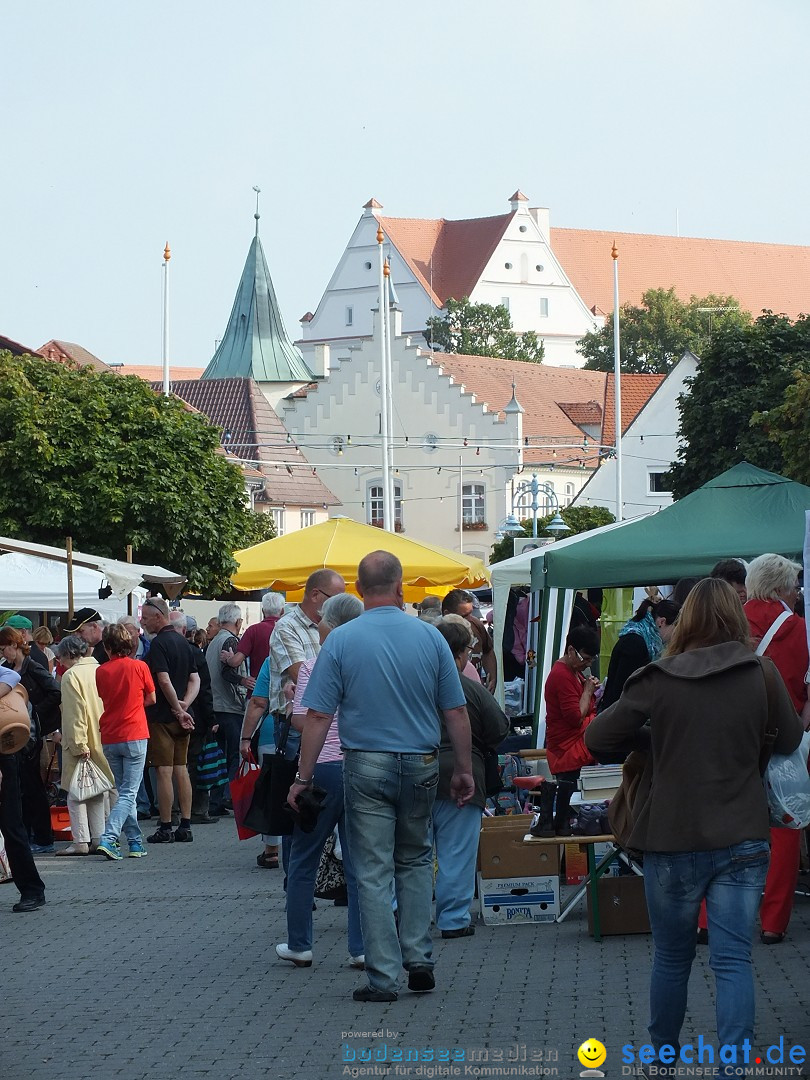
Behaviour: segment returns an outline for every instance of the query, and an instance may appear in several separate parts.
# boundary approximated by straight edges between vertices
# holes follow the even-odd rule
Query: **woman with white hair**
[[[807,678],[809,661],[805,621],[793,612],[799,593],[799,565],[775,553],[767,553],[756,558],[750,563],[746,577],[747,601],[744,608],[756,650],[773,661],[784,681],[796,710],[801,716],[805,729],[810,725]],[[770,830],[771,858],[760,910],[761,939],[764,944],[778,944],[784,940],[792,910],[800,863],[801,831],[784,828]]]
[[[67,803],[73,841],[69,847],[58,851],[58,855],[87,855],[96,849],[104,832],[109,797],[104,793],[79,803],[69,792],[70,784],[75,770],[81,761],[90,759],[113,785],[115,780],[103,752],[99,723],[103,710],[103,704],[96,687],[96,672],[99,667],[88,643],[77,635],[69,635],[61,640],[56,647],[57,659],[65,670],[61,680],[62,736],[62,768],[61,785],[68,793]]]
[[[343,779],[343,760],[335,714],[314,770],[313,783],[325,790],[327,794],[313,831],[305,834],[296,824],[293,835],[288,868],[287,897],[288,941],[275,946],[277,955],[299,967],[311,967],[313,930],[312,913],[315,879],[322,851],[327,840],[337,826],[341,844],[348,897],[348,944],[351,966],[363,969],[365,960],[356,883],[345,825]],[[351,621],[363,613],[363,605],[357,597],[346,593],[337,593],[324,602],[318,627],[321,645],[332,630]],[[307,709],[300,704],[316,660],[305,660],[299,669],[293,705],[292,724],[298,731],[303,730]]]

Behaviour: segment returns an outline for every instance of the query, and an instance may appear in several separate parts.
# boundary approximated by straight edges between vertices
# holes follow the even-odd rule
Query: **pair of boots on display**
[[[572,832],[570,820],[570,799],[576,789],[576,783],[572,781],[546,781],[540,786],[538,812],[530,830],[531,835],[538,837],[571,836]]]

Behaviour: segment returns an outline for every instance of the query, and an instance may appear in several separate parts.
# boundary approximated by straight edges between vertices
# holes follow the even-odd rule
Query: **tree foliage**
[[[737,300],[732,297],[711,294],[701,298],[693,296],[687,304],[681,301],[673,289],[649,289],[643,294],[641,306],[622,305],[620,319],[621,371],[629,373],[668,374],[687,349],[700,356],[709,348],[714,335],[729,327],[749,325],[752,321],[749,313],[741,309]],[[610,314],[603,328],[588,334],[578,341],[578,350],[586,359],[585,368],[591,370],[614,371],[614,318]]]
[[[472,304],[466,297],[461,300],[449,299],[446,304],[446,315],[442,317],[436,316],[428,319],[425,337],[433,347],[449,353],[486,356],[527,362],[540,363],[544,357],[544,345],[533,330],[522,334],[513,330],[509,310],[504,305]]]
[[[754,414],[752,418],[752,427],[761,431],[778,447],[782,458],[782,472],[793,480],[810,486],[810,363],[804,369],[793,372],[793,382],[787,387],[782,404]]]
[[[33,356],[16,357],[0,351],[0,534],[61,547],[70,535],[77,549],[108,557],[123,558],[127,544],[132,544],[136,562],[161,564],[188,576],[190,589],[211,595],[228,588],[235,565],[231,552],[272,534],[272,523],[247,508],[241,470],[218,452],[219,432],[176,399],[159,396],[140,378],[65,366]]]
[[[592,530],[615,521],[615,517],[607,508],[599,506],[584,506],[572,505],[561,510],[560,515],[571,530],[563,536],[567,537]],[[502,561],[512,557],[514,553],[513,536],[509,536],[495,543],[492,548],[490,564]],[[553,513],[538,518],[537,531],[539,537],[549,537],[558,535],[547,531],[547,526],[553,517]],[[523,532],[517,536],[532,537],[532,518],[520,520]]]
[[[796,371],[810,373],[810,318],[802,316],[794,323],[786,317],[767,313],[748,326],[730,326],[714,337],[711,347],[704,352],[696,375],[688,381],[689,391],[679,397],[681,447],[669,474],[674,498],[680,498],[744,459],[768,471],[784,471],[786,442],[783,437],[798,421],[790,409],[780,410]]]

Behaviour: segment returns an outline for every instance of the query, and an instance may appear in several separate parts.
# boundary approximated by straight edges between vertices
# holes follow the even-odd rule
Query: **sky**
[[[0,333],[35,349],[52,338],[78,343],[109,363],[160,364],[163,247],[170,243],[170,354],[172,364],[205,367],[224,331],[254,228],[254,184],[261,188],[260,233],[287,330],[298,338],[300,316],[317,305],[367,200],[375,196],[389,216],[467,218],[504,213],[516,187],[550,210],[553,226],[673,234],[678,216],[681,235],[810,245],[806,187],[810,165],[804,118],[810,95],[810,6],[803,0],[527,0],[511,5],[487,0],[410,0],[396,5],[362,0],[237,0],[231,4],[183,0],[112,4],[107,0],[45,0],[28,5],[18,1],[3,13],[3,86],[0,113],[4,163],[0,175]]]

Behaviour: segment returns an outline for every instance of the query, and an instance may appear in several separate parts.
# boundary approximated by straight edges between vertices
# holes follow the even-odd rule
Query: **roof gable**
[[[49,359],[64,363],[71,362],[82,366],[86,366],[102,372],[112,370],[109,366],[93,354],[78,344],[52,339],[37,350],[40,354]]]

